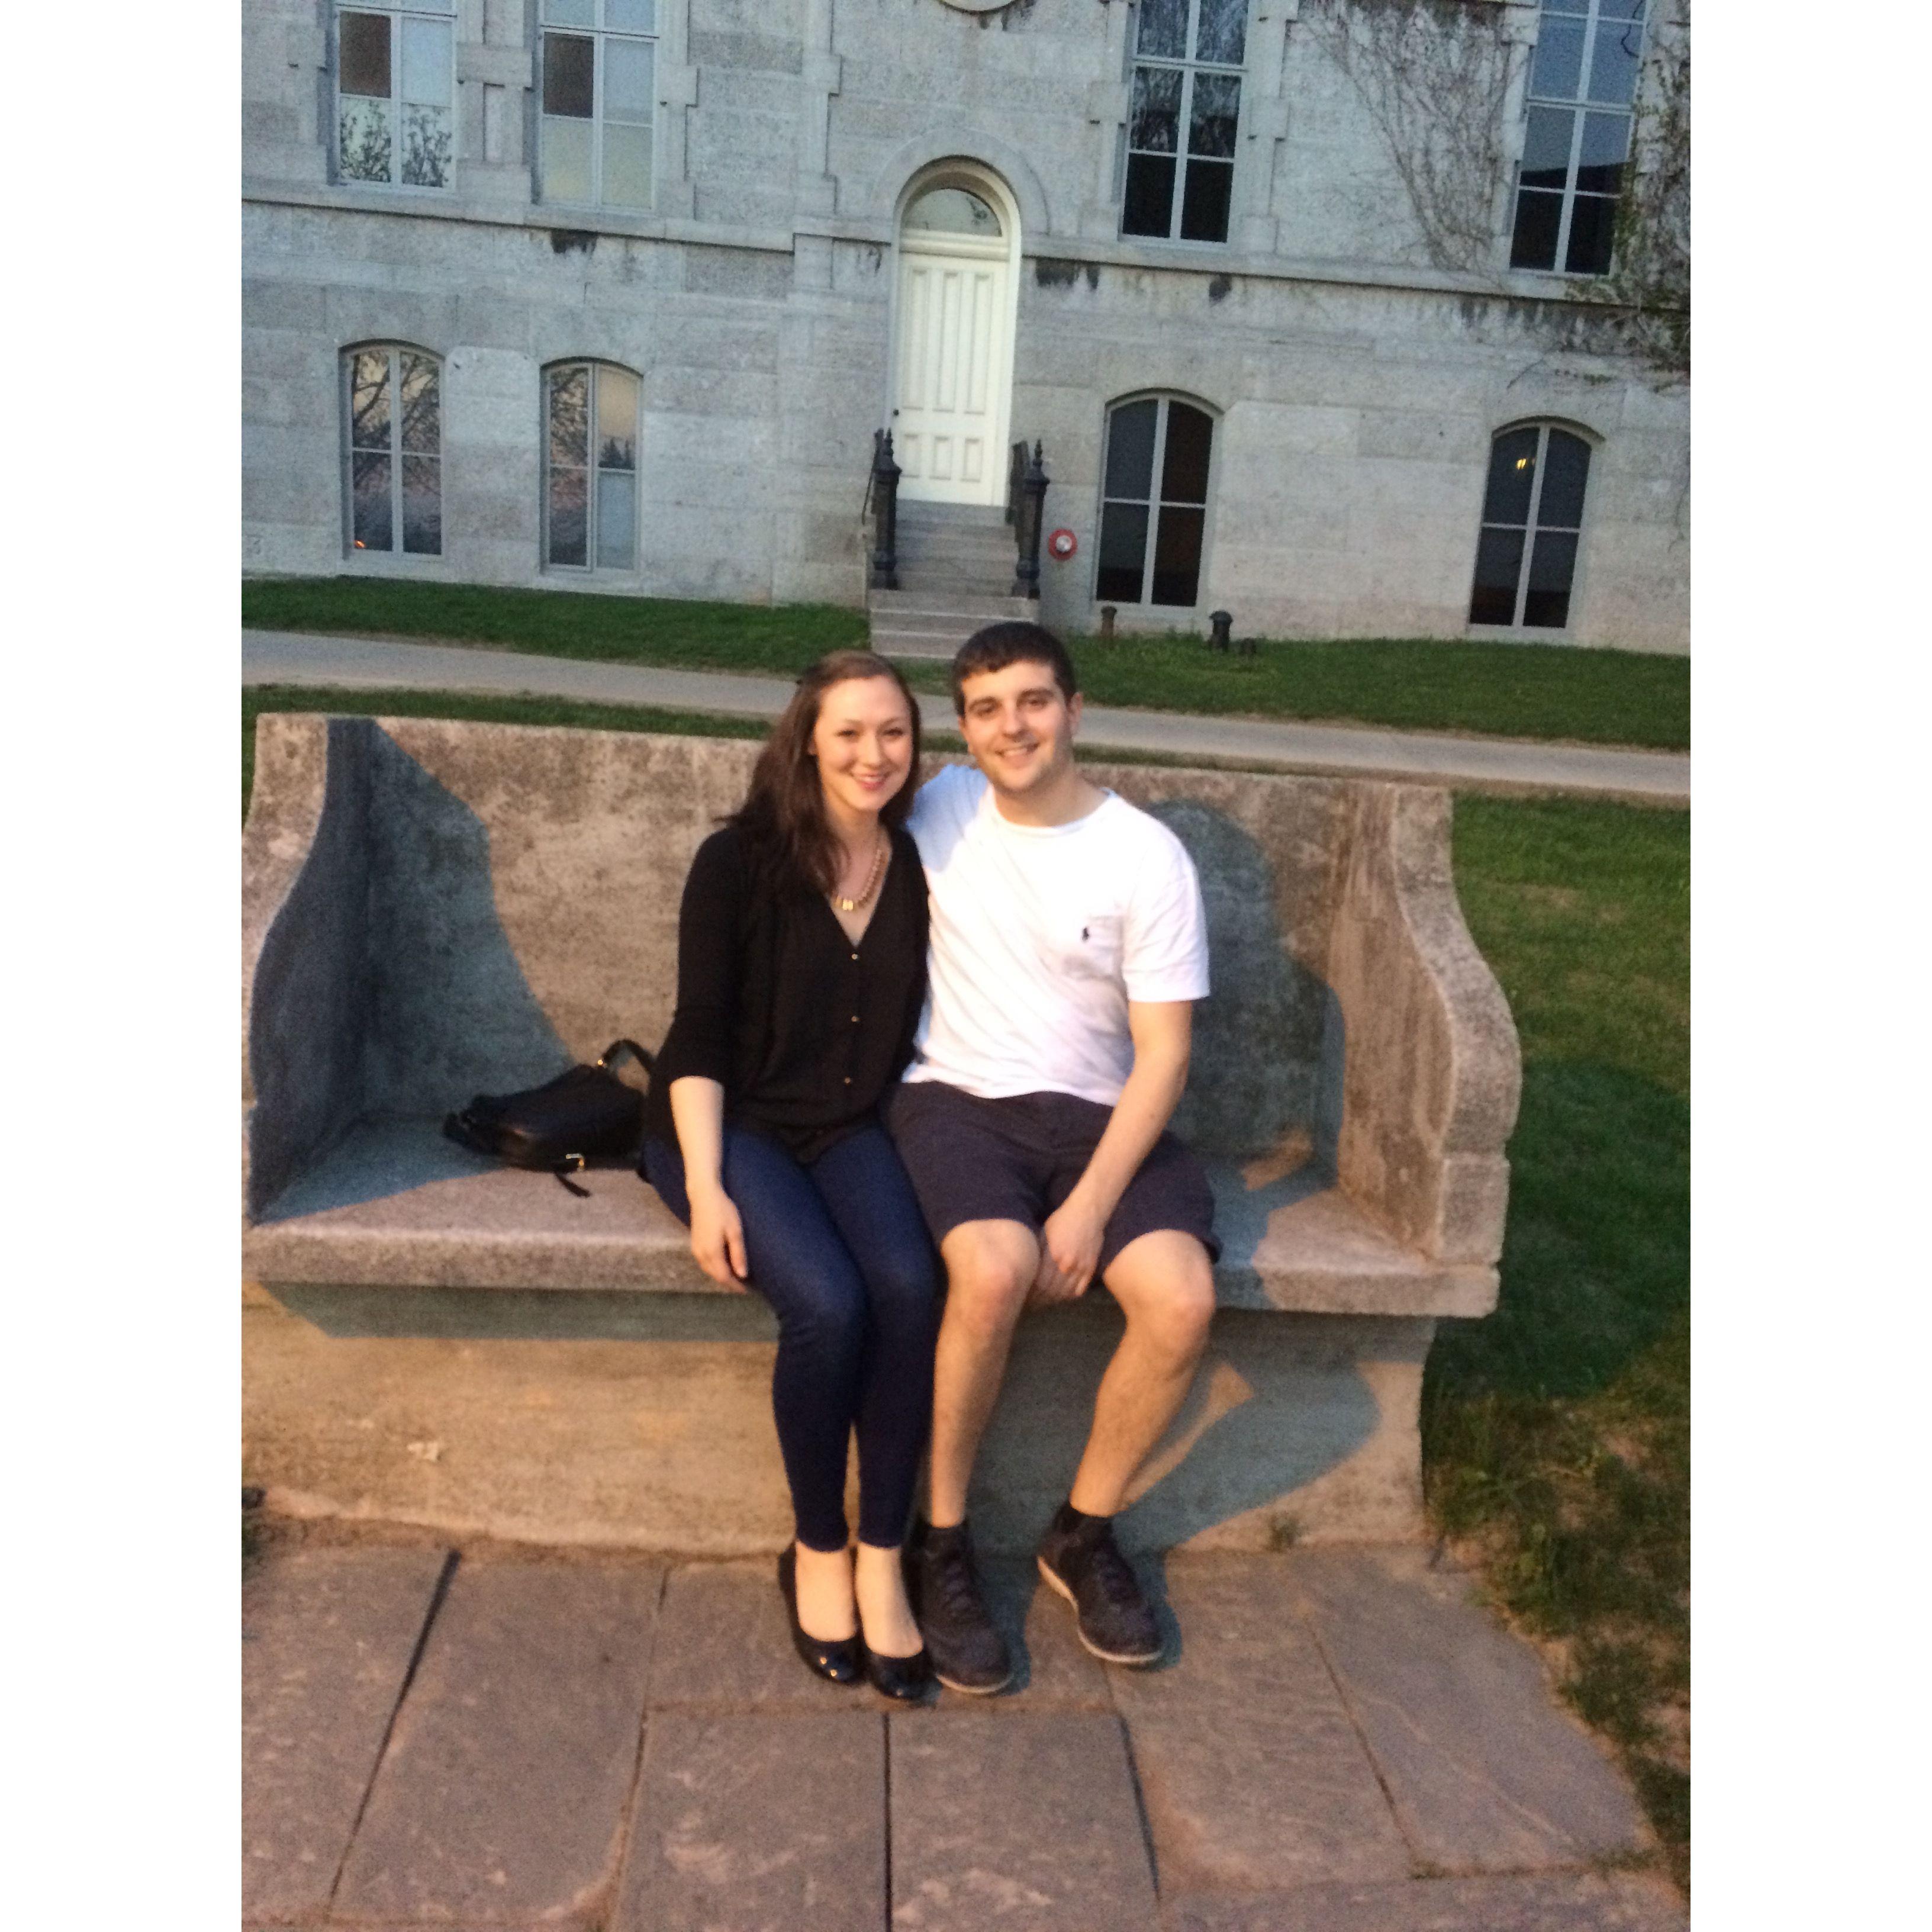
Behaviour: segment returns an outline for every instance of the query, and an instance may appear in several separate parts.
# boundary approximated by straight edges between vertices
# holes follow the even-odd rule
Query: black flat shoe
[[[922,1647],[910,1657],[898,1658],[881,1655],[866,1647],[863,1651],[865,1675],[874,1689],[888,1699],[908,1702],[922,1702],[935,1680],[929,1652]]]
[[[800,1622],[796,1605],[795,1548],[789,1547],[778,1558],[778,1581],[787,1609],[793,1641],[799,1657],[814,1673],[836,1684],[855,1683],[866,1673],[862,1646],[857,1636],[835,1640],[819,1640],[805,1631]]]

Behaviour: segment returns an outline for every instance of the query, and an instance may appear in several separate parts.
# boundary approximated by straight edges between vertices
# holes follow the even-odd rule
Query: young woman
[[[926,985],[927,895],[919,854],[904,827],[919,754],[920,713],[904,679],[882,657],[856,650],[831,653],[808,670],[757,762],[744,806],[698,850],[682,900],[676,1012],[653,1076],[641,1173],[691,1232],[692,1252],[707,1275],[729,1288],[756,1288],[776,1310],[780,1334],[772,1388],[775,1418],[794,1506],[796,1540],[778,1565],[796,1647],[810,1669],[837,1682],[866,1676],[888,1696],[917,1699],[931,1681],[930,1664],[905,1595],[901,1551],[930,1413],[939,1271],[916,1203],[876,1109],[908,1061]],[[854,1561],[844,1509],[848,1437],[856,1431],[861,1513]]]

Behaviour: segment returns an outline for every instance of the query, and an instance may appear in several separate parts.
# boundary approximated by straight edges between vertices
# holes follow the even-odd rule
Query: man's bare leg
[[[1093,1425],[1069,1498],[1074,1510],[1090,1516],[1111,1516],[1119,1509],[1126,1486],[1181,1406],[1205,1346],[1215,1301],[1211,1264],[1199,1240],[1179,1231],[1156,1231],[1139,1237],[1121,1250],[1102,1276],[1126,1316],[1126,1331],[1100,1384]]]
[[[1037,1240],[1022,1223],[1000,1219],[961,1223],[940,1244],[947,1275],[946,1298],[936,1348],[929,1485],[930,1520],[936,1528],[952,1528],[964,1521],[968,1483],[979,1444],[999,1391],[1014,1329],[1040,1265]]]

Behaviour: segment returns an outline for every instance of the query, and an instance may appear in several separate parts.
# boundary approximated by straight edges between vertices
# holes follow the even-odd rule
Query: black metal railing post
[[[1036,440],[1031,458],[1022,478],[1020,512],[1016,530],[1017,556],[1016,575],[1011,596],[1036,600],[1040,595],[1040,556],[1043,518],[1043,500],[1049,482],[1043,468],[1042,443]]]
[[[894,459],[890,429],[875,430],[872,496],[874,525],[874,542],[871,563],[870,588],[895,590],[898,587],[896,565],[896,492],[902,472]]]

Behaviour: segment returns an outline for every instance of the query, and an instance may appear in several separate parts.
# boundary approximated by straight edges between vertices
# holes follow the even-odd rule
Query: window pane
[[[1103,506],[1096,595],[1100,601],[1124,603],[1139,603],[1149,512],[1145,506],[1108,502]]]
[[[339,16],[339,92],[344,95],[372,96],[386,99],[391,94],[389,21],[383,16],[345,11]]]
[[[1199,60],[1238,65],[1242,62],[1249,0],[1200,0],[1196,54]]]
[[[1576,117],[1572,110],[1533,107],[1528,113],[1519,184],[1523,187],[1562,190],[1567,184]]]
[[[1510,266],[1546,270],[1555,268],[1562,203],[1562,194],[1526,189],[1518,196],[1510,260]]]
[[[1537,519],[1540,530],[1552,526],[1574,530],[1581,524],[1591,447],[1581,439],[1562,430],[1552,429],[1548,434],[1542,492],[1538,504]]]
[[[389,380],[390,358],[387,350],[360,351],[352,358],[350,367],[350,397],[351,448],[387,451],[389,446],[391,418]]]
[[[1200,505],[1206,501],[1213,424],[1208,416],[1184,404],[1169,403],[1161,491],[1162,502]]]
[[[1130,154],[1127,161],[1122,223],[1123,234],[1168,237],[1171,229],[1175,160],[1169,155]]]
[[[403,550],[408,554],[440,554],[441,548],[440,474],[440,461],[431,457],[406,456],[403,460]]]
[[[652,116],[654,42],[608,40],[604,43],[604,111],[607,119],[629,122],[648,122]]]
[[[595,41],[588,37],[555,34],[544,35],[542,98],[542,110],[545,116],[587,118],[593,114]]]
[[[343,179],[388,182],[392,178],[393,154],[388,101],[345,97],[340,104],[338,136],[339,170]]]
[[[1109,422],[1104,494],[1108,499],[1120,497],[1145,501],[1150,495],[1157,401],[1150,399],[1124,405],[1112,411]]]
[[[1494,439],[1482,518],[1485,524],[1522,524],[1527,523],[1534,483],[1538,430],[1532,428],[1510,431]]]
[[[598,370],[596,386],[598,464],[601,470],[632,470],[635,468],[635,443],[638,394],[638,380],[627,372],[607,367]]]
[[[908,210],[903,225],[908,230],[976,234],[989,238],[998,238],[1004,230],[995,211],[982,199],[963,189],[946,188],[933,190],[920,196]]]
[[[429,105],[448,106],[451,100],[451,30],[447,22],[406,19],[401,22],[402,99]]]
[[[1580,190],[1615,195],[1621,191],[1624,164],[1628,158],[1630,118],[1622,113],[1589,113],[1584,117],[1584,130],[1576,184]]]
[[[655,32],[655,0],[605,0],[605,27],[616,32],[650,34]]]
[[[392,477],[391,460],[388,455],[358,452],[352,456],[352,537],[354,548],[385,552],[392,549]]]
[[[440,454],[440,390],[438,366],[434,358],[405,352],[400,353],[402,416],[400,441],[403,450],[433,455]]]
[[[1484,530],[1480,532],[1469,616],[1471,623],[1512,624],[1514,620],[1516,591],[1519,581],[1525,536],[1522,530]]]
[[[1137,68],[1133,74],[1129,124],[1129,144],[1131,149],[1169,154],[1177,151],[1178,123],[1184,76],[1179,70]]]
[[[1240,82],[1237,76],[1196,74],[1190,114],[1189,154],[1231,159],[1234,153]]]
[[[549,460],[554,466],[582,468],[588,464],[589,369],[583,364],[554,373],[551,378],[549,410]]]
[[[1573,100],[1579,97],[1586,28],[1582,21],[1554,19],[1545,15],[1540,26],[1529,91],[1534,98]]]
[[[1189,0],[1141,0],[1137,50],[1141,54],[1178,58],[1185,58]]]
[[[1612,198],[1580,194],[1574,201],[1565,264],[1566,272],[1582,274],[1607,274],[1610,266],[1617,202]]]
[[[546,23],[589,28],[595,25],[594,10],[595,0],[543,0],[543,17]]]
[[[651,204],[652,133],[649,123],[640,125],[608,124],[603,130],[604,153],[602,202],[604,206],[646,210]]]
[[[581,469],[553,469],[550,473],[549,486],[548,562],[553,564],[583,566],[586,562],[586,472]]]
[[[1522,621],[1525,626],[1561,628],[1567,622],[1579,538],[1576,533],[1539,531],[1534,542]]]
[[[541,193],[544,201],[556,202],[586,203],[591,199],[591,160],[593,128],[588,122],[544,117],[542,134]]]
[[[1190,606],[1196,602],[1204,511],[1199,508],[1162,506],[1159,514],[1150,601],[1156,604]]]
[[[1226,240],[1233,171],[1232,162],[1192,159],[1187,163],[1180,230],[1182,239],[1219,242]]]
[[[1634,98],[1643,32],[1640,24],[1606,22],[1598,26],[1588,84],[1588,98],[1594,102],[1628,105]]]
[[[628,569],[634,568],[636,500],[636,478],[628,471],[602,471],[598,476],[596,490],[596,564],[599,568]]]
[[[402,181],[406,184],[440,188],[448,183],[452,153],[452,134],[449,109],[410,104],[403,107],[404,128]]]
[[[1606,20],[1628,19],[1641,22],[1645,17],[1646,10],[1645,0],[1602,0],[1598,11],[1600,17]]]

